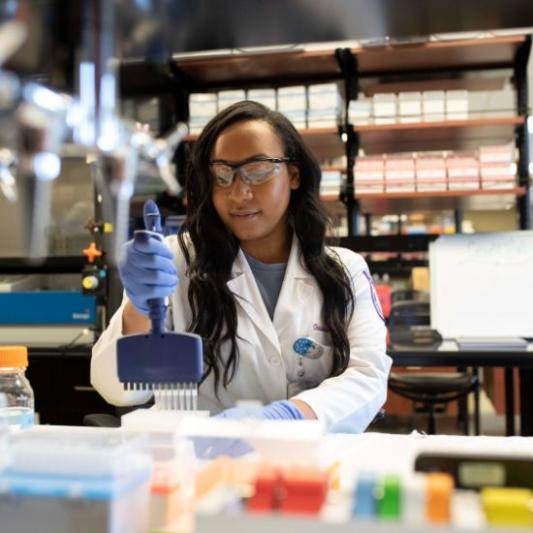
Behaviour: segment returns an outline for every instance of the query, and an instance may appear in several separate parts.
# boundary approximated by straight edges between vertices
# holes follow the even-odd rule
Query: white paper
[[[439,331],[445,338],[484,336],[500,336],[533,337],[533,231],[516,231],[512,232],[443,236],[431,243],[429,252],[431,293],[431,326]]]

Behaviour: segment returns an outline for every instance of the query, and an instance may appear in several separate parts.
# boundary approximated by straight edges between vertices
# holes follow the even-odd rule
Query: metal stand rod
[[[514,383],[513,368],[505,368],[504,371],[505,395],[505,412],[506,432],[506,436],[511,436],[515,435],[515,431],[514,414],[515,410],[514,399]]]

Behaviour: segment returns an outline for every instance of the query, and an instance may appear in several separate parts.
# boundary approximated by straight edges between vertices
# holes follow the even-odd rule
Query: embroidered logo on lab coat
[[[369,272],[363,270],[363,273],[369,284],[370,292],[373,305],[378,315],[384,323],[385,321],[385,317],[380,304],[376,291],[375,287],[374,282]]]
[[[299,355],[311,359],[316,359],[320,358],[324,354],[324,350],[323,346],[318,343],[313,339],[309,337],[301,337],[296,340],[293,345],[293,351]]]

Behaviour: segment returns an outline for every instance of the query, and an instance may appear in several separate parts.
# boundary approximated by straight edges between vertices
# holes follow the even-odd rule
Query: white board
[[[446,338],[481,336],[486,337],[508,336],[533,337],[533,231],[516,231],[512,232],[442,236],[430,244],[429,255],[431,294],[431,325]]]

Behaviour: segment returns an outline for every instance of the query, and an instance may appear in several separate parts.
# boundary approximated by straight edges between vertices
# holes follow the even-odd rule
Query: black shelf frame
[[[523,44],[517,49],[514,60],[514,75],[513,80],[517,96],[517,114],[524,116],[524,123],[516,128],[516,138],[515,140],[519,155],[518,162],[518,173],[519,185],[525,187],[525,194],[517,199],[517,208],[519,216],[519,225],[520,229],[531,229],[532,225],[530,181],[529,174],[530,152],[528,133],[529,104],[528,99],[528,77],[527,68],[531,50],[531,36],[528,36]]]
[[[357,199],[354,183],[353,167],[360,145],[359,135],[348,121],[348,109],[350,100],[356,100],[359,92],[360,79],[371,77],[383,78],[400,76],[405,77],[420,75],[422,72],[427,74],[490,70],[506,68],[513,68],[513,80],[517,97],[517,115],[524,117],[524,123],[516,128],[515,141],[519,156],[518,163],[518,175],[519,185],[525,188],[525,194],[517,198],[518,222],[519,229],[532,229],[532,215],[529,171],[530,153],[527,124],[529,114],[527,65],[529,60],[531,48],[531,36],[529,35],[517,49],[512,63],[505,62],[486,65],[468,65],[457,67],[451,67],[396,70],[373,72],[359,72],[357,56],[348,48],[337,49],[335,55],[344,77],[346,100],[345,122],[343,129],[347,158],[346,185],[341,194],[341,200],[346,204],[348,223],[348,237],[359,235],[358,221],[360,213],[365,217],[367,235],[371,224],[371,213],[361,213],[360,204]],[[458,228],[462,218],[462,210],[454,210],[454,217]]]
[[[86,263],[86,257],[81,256],[51,256],[37,262],[24,257],[7,257],[0,259],[0,274],[69,274],[80,273]]]
[[[390,235],[370,236],[366,235],[362,236],[350,236],[342,238],[338,240],[340,246],[346,247],[358,252],[427,252],[429,248],[429,244],[438,238],[440,234],[421,234],[417,235]]]
[[[346,183],[339,196],[346,208],[349,236],[360,235],[359,220],[361,214],[365,218],[368,235],[373,213],[363,213],[354,186],[353,168],[361,143],[359,134],[348,121],[348,109],[350,101],[357,99],[360,86],[360,80],[364,78],[401,78],[417,77],[421,74],[433,74],[505,69],[513,68],[514,74],[513,78],[517,96],[517,114],[525,117],[524,124],[517,127],[515,140],[519,155],[518,166],[519,185],[525,188],[525,195],[517,199],[520,229],[531,229],[532,219],[529,171],[528,167],[530,158],[527,128],[527,119],[529,115],[527,69],[531,46],[531,36],[526,36],[525,41],[519,45],[512,61],[499,61],[487,64],[450,65],[441,67],[400,68],[377,71],[367,71],[359,65],[358,53],[349,48],[338,48],[333,52],[339,71],[315,75],[311,73],[279,76],[269,75],[259,78],[242,78],[208,82],[196,80],[181,69],[172,57],[164,66],[155,66],[140,62],[130,61],[121,65],[121,72],[125,77],[120,90],[125,96],[162,94],[160,117],[169,126],[176,121],[188,119],[188,95],[195,90],[209,91],[233,87],[251,88],[266,85],[281,86],[293,83],[307,83],[343,80],[346,100],[345,123],[338,129],[344,143],[347,161]],[[182,163],[186,157],[185,151],[182,147],[177,153],[177,161]],[[462,218],[462,213],[457,210],[453,213],[458,223]]]

